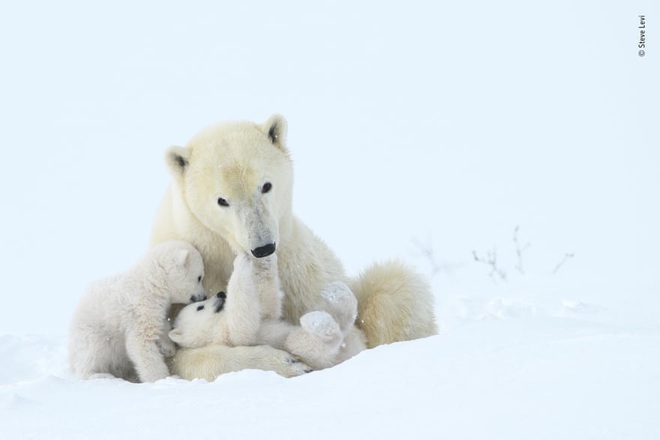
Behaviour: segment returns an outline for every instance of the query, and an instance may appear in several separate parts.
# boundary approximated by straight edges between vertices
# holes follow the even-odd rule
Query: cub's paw
[[[177,350],[175,343],[168,339],[166,341],[164,338],[158,341],[157,340],[157,345],[160,352],[163,356],[167,357],[171,357],[175,355]]]
[[[264,277],[273,277],[278,275],[277,257],[275,253],[265,257],[252,259],[253,264],[255,273]],[[248,256],[247,254],[244,255]]]
[[[165,332],[156,340],[156,344],[158,348],[160,353],[165,357],[171,357],[175,355],[177,350],[176,344],[171,340],[168,334],[171,329],[171,325],[168,325],[169,330]]]
[[[314,311],[303,315],[300,319],[300,325],[309,335],[323,342],[329,342],[339,337],[342,335],[341,328],[330,314],[324,311]]]
[[[322,303],[321,308],[331,314],[339,325],[342,331],[347,331],[349,327],[353,325],[357,316],[357,311],[358,305],[356,297],[348,286],[341,282],[335,282],[325,285],[321,292]]]
[[[155,367],[151,370],[140,372],[138,374],[140,382],[145,383],[152,383],[169,377],[169,371],[164,364],[161,366]]]
[[[234,268],[234,272],[232,276],[236,275],[243,276],[247,276],[251,277],[253,268],[253,261],[251,257],[247,253],[241,252],[236,257],[233,264]]]

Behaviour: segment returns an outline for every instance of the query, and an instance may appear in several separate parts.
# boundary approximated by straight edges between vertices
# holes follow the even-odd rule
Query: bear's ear
[[[179,177],[183,176],[189,165],[189,160],[191,151],[186,148],[175,146],[167,148],[166,152],[165,157],[167,165],[174,177]]]
[[[183,334],[181,330],[179,329],[172,329],[168,334],[169,338],[174,342],[180,345],[183,340]]]
[[[266,133],[273,145],[285,152],[287,151],[286,145],[287,127],[287,122],[285,118],[279,114],[275,114],[268,119],[262,126],[262,130]]]

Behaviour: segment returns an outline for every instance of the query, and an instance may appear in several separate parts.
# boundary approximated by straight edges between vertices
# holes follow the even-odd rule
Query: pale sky
[[[566,252],[575,252],[574,275],[583,286],[621,286],[620,294],[643,301],[660,291],[659,126],[660,28],[657,2],[593,2],[592,8],[565,0],[544,5],[407,2],[333,2],[324,6],[303,2],[150,2],[113,2],[104,6],[83,2],[6,2],[0,8],[0,111],[5,168],[1,174],[2,226],[0,230],[5,304],[0,310],[0,333],[65,332],[69,315],[85,286],[92,280],[126,269],[145,252],[154,211],[169,181],[162,156],[166,146],[186,143],[200,128],[223,119],[264,120],[273,113],[282,113],[289,120],[289,143],[296,169],[294,211],[337,252],[353,274],[374,260],[399,257],[425,269],[413,242],[430,243],[438,259],[459,264],[470,260],[472,249],[484,250],[508,240],[516,224],[528,236],[537,266],[551,270]],[[648,16],[648,45],[644,58],[638,55],[639,13]]]

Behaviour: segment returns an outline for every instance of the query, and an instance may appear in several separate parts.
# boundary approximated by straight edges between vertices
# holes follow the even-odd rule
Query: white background
[[[540,3],[477,0],[465,2],[296,2],[83,2],[6,2],[0,5],[0,141],[2,145],[0,255],[3,301],[0,324],[7,382],[66,375],[62,352],[70,315],[85,286],[92,280],[124,270],[145,252],[154,212],[169,181],[162,156],[166,146],[186,143],[200,128],[220,120],[239,119],[262,121],[277,111],[289,120],[289,143],[296,169],[294,211],[337,252],[351,274],[375,260],[400,257],[428,275],[434,286],[441,333],[419,359],[434,366],[471,354],[459,348],[465,337],[489,354],[491,340],[504,345],[547,327],[572,334],[572,324],[547,325],[546,318],[575,312],[588,322],[644,327],[656,341],[660,331],[660,111],[660,9],[655,1],[557,1]],[[602,349],[584,341],[588,365],[612,364],[611,358],[647,366],[640,377],[654,377],[660,354],[640,343],[631,355],[616,338]],[[481,393],[459,385],[480,383],[476,363],[468,362],[441,379],[456,385],[438,405],[450,411],[456,399],[487,395],[496,407],[505,390],[494,386]],[[618,411],[595,413],[594,419],[641,428],[638,438],[658,434],[658,425],[645,425],[646,400],[633,398],[635,418]],[[579,378],[590,375],[591,367],[571,367],[572,351],[561,351],[558,362],[527,377],[551,378],[561,362]],[[346,363],[341,373],[321,372],[311,384],[360,382]],[[377,351],[354,361],[372,369],[386,360],[412,355],[392,348],[379,359]],[[525,363],[529,352],[515,350],[504,358],[493,355],[493,371],[505,373],[508,363]],[[483,257],[493,248],[506,281],[473,259],[473,250]],[[646,57],[638,56],[639,14],[647,16]],[[626,377],[613,367],[600,373],[629,390]],[[513,233],[517,225],[521,247],[528,243],[519,272]],[[51,359],[40,350],[56,352],[55,370],[33,367]],[[564,419],[540,418],[548,426],[575,427]],[[21,407],[20,392],[11,391],[6,408]],[[639,379],[641,385],[657,396],[660,384]],[[374,390],[393,379],[374,373]],[[485,317],[506,326],[481,329]],[[35,391],[37,397],[50,393],[50,381]],[[528,407],[524,399],[511,406],[513,412]],[[79,389],[71,378],[61,392]],[[587,407],[604,400],[592,393]],[[121,401],[128,387],[110,395]],[[574,256],[553,273],[568,252]],[[40,342],[41,335],[56,337],[55,342]],[[530,319],[516,331],[517,319]],[[253,376],[237,376],[243,384]],[[469,335],[451,333],[466,328]]]
[[[527,257],[549,271],[570,251],[577,256],[564,268],[578,273],[586,288],[615,284],[625,296],[658,296],[660,257],[658,63],[653,27],[656,2],[555,2],[532,6],[525,2],[455,2],[433,5],[429,2],[185,2],[114,2],[103,5],[68,1],[60,2],[13,2],[0,8],[0,107],[4,164],[0,187],[4,305],[0,310],[0,332],[65,331],[66,315],[90,280],[123,270],[144,253],[155,209],[169,181],[162,156],[166,146],[186,143],[200,128],[223,119],[263,120],[277,111],[289,119],[289,144],[296,166],[295,212],[334,248],[353,274],[374,260],[395,257],[412,261],[418,254],[415,242],[431,244],[438,260],[469,263],[472,251],[498,246],[501,259],[516,224],[532,243]],[[645,13],[649,24],[647,57],[637,56],[639,13]]]

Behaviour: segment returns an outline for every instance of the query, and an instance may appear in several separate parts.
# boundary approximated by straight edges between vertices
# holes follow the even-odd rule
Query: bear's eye
[[[223,198],[218,198],[217,202],[218,204],[219,205],[223,207],[228,207],[229,205],[229,203]]]
[[[198,283],[200,283],[202,279],[202,278],[201,274],[199,277],[198,275]]]
[[[263,185],[262,189],[262,193],[265,194],[269,192],[272,188],[272,184],[270,182],[267,182]]]
[[[203,310],[204,309],[204,305],[199,305],[201,306],[198,306],[196,310],[199,311]]]

